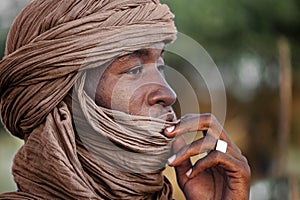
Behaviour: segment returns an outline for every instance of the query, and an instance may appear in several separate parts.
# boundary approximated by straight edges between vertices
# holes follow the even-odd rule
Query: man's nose
[[[149,89],[148,98],[147,97],[149,105],[152,105],[159,104],[163,106],[170,106],[174,104],[176,100],[177,97],[175,92],[174,91],[170,86],[165,79],[165,77],[158,71],[155,72],[157,73],[152,74],[151,79],[151,86],[147,89]]]

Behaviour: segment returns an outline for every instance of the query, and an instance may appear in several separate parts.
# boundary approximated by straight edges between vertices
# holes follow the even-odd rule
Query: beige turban
[[[6,54],[0,64],[1,108],[1,114],[3,122],[12,134],[22,138],[44,121],[46,117],[65,96],[72,87],[80,71],[99,66],[117,57],[162,41],[169,42],[174,40],[176,31],[173,21],[173,16],[166,5],[161,5],[158,1],[152,0],[49,0],[45,1],[39,0],[33,0],[20,14],[16,19],[10,30],[7,41]]]
[[[141,156],[136,162],[142,160],[143,164],[154,163],[161,157],[165,159],[170,148],[170,140],[158,134],[157,126],[161,128],[166,125],[164,121],[133,116],[135,123],[131,124],[126,121],[127,116],[120,112],[118,116],[122,119],[117,122],[109,120],[101,125],[103,119],[111,119],[111,113],[96,107],[80,88],[73,85],[82,86],[86,69],[94,68],[107,63],[118,57],[140,49],[146,48],[157,42],[171,43],[176,37],[176,30],[173,19],[174,17],[167,6],[161,4],[155,0],[33,0],[22,11],[13,23],[8,36],[5,56],[0,64],[0,83],[1,111],[2,121],[10,132],[17,137],[26,139],[26,143],[15,156],[13,170],[14,179],[18,185],[19,192],[0,195],[0,199],[168,199],[172,198],[172,189],[169,182],[162,174],[162,168],[155,171],[141,171],[135,173],[114,168],[107,159],[99,159],[99,151],[105,149],[106,153],[101,152],[101,157],[109,155],[112,149],[98,138],[106,137],[133,152],[144,152],[147,157]],[[146,148],[141,143],[139,148],[131,149],[135,144],[120,134],[120,128],[109,134],[99,136],[98,129],[104,131],[119,127],[130,136],[139,125],[141,120],[151,128],[147,130],[153,139],[153,144],[145,140],[145,145],[152,145],[156,148]],[[74,103],[81,109],[86,121],[75,131],[74,117],[68,103],[69,95],[73,88],[76,96]],[[81,128],[88,133],[81,138],[77,135]],[[94,117],[96,123],[90,123],[89,115]],[[139,135],[133,133],[132,138],[141,140]],[[87,112],[87,108],[92,108],[97,111],[91,113]],[[96,141],[100,141],[92,145],[92,150],[87,147]]]

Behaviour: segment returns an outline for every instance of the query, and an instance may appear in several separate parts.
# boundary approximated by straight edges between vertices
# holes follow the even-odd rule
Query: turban
[[[21,139],[44,121],[46,117],[65,96],[75,83],[81,71],[91,68],[100,66],[115,58],[145,47],[157,42],[170,42],[174,40],[176,31],[173,21],[173,15],[166,6],[154,0],[49,0],[45,1],[39,0],[33,0],[20,14],[16,19],[9,32],[5,56],[0,64],[1,114],[3,122],[11,133]]]
[[[15,156],[13,170],[13,174],[19,189],[18,193],[10,193],[5,196],[0,195],[0,199],[103,199],[172,199],[172,189],[167,179],[162,176],[161,169],[149,171],[153,166],[145,166],[146,171],[133,172],[129,164],[124,171],[112,167],[108,161],[110,156],[115,156],[107,143],[112,142],[122,147],[113,150],[118,153],[123,148],[128,149],[132,153],[142,153],[146,156],[141,163],[145,164],[149,163],[160,164],[155,162],[159,157],[165,160],[170,149],[170,140],[157,132],[169,124],[163,120],[137,116],[130,116],[134,122],[130,123],[126,120],[129,116],[124,113],[113,112],[97,106],[85,93],[82,89],[86,70],[104,65],[119,57],[150,46],[158,42],[171,43],[176,37],[176,30],[173,19],[174,17],[167,6],[155,0],[33,0],[24,8],[15,20],[8,34],[5,55],[0,64],[0,94],[1,102],[0,106],[2,120],[7,129],[14,135],[25,140],[25,144]],[[139,134],[129,135],[143,123],[149,126],[135,133],[145,131],[151,136],[151,140],[143,140]],[[147,145],[152,139],[158,148],[146,148],[142,145]],[[132,141],[123,137],[120,130],[132,137]],[[77,119],[80,126],[75,130],[73,121]],[[135,148],[136,141],[146,142]],[[77,136],[80,131],[84,133],[82,139]],[[114,130],[110,136],[105,130]],[[75,98],[70,97],[73,88]],[[78,116],[71,114],[75,109],[75,114],[82,113]],[[118,121],[109,120],[117,116]],[[107,155],[108,159],[98,159]],[[70,105],[76,105],[73,111]],[[98,138],[109,138],[103,141]]]

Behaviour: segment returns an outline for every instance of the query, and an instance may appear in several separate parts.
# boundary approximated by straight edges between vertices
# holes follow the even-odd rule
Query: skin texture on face
[[[87,72],[87,80],[85,85],[85,89],[90,96],[94,98],[97,105],[115,110],[117,110],[134,115],[157,117],[168,113],[166,120],[171,121],[174,119],[172,106],[176,99],[176,94],[168,84],[165,79],[164,74],[164,66],[163,53],[164,43],[158,43],[149,48],[138,50],[131,54],[120,57],[115,60],[106,68],[104,67],[91,70]]]

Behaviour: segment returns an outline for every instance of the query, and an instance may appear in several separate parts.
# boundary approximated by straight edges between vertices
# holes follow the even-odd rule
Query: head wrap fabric
[[[159,199],[163,200],[168,199],[172,199],[172,187],[170,183],[162,174],[161,170],[145,173],[137,173],[120,170],[106,160],[87,150],[84,143],[80,139],[76,137],[72,123],[71,114],[66,104],[62,101],[47,117],[44,123],[35,129],[28,137],[25,145],[19,151],[15,157],[14,161],[13,172],[14,178],[18,186],[20,193],[11,193],[0,195],[0,199],[22,199],[26,193],[27,199],[80,199],[84,200],[93,199],[129,199]],[[93,135],[90,129],[85,129],[90,133],[89,136]],[[113,155],[110,159],[116,159]],[[101,153],[101,148],[98,147]],[[151,164],[151,159],[148,163]]]
[[[172,42],[176,36],[176,30],[173,20],[173,15],[167,6],[153,0],[77,0],[33,0],[20,14],[16,19],[10,30],[7,41],[6,54],[0,64],[0,78],[1,114],[3,122],[11,133],[20,138],[24,138],[24,135],[30,133],[45,120],[46,116],[59,104],[73,86],[81,71],[90,68],[98,67],[111,60],[139,49],[145,48],[156,42]]]

